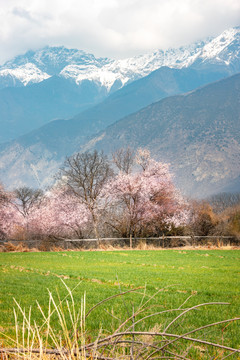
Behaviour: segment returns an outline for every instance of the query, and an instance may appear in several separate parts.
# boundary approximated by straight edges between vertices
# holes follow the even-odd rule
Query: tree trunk
[[[130,234],[130,249],[132,249],[132,234]]]
[[[99,247],[100,245],[99,234],[97,226],[97,221],[94,213],[92,213],[92,217],[93,221],[94,231],[97,241],[97,246]]]

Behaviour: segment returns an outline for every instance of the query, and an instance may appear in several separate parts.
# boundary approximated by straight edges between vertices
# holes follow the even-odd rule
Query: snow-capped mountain
[[[7,77],[12,81],[11,87],[15,82],[19,87],[19,82],[23,85],[27,85],[40,82],[49,77],[55,75],[59,75],[64,68],[71,64],[72,66],[76,65],[85,67],[92,66],[96,68],[103,67],[110,60],[102,58],[96,59],[93,54],[88,54],[83,51],[75,49],[68,49],[64,47],[50,47],[46,47],[36,51],[28,51],[25,55],[20,55],[9,61],[0,67],[0,81]]]
[[[78,84],[85,80],[90,80],[101,86],[105,87],[108,91],[117,89],[130,82],[147,75],[153,71],[163,66],[167,66],[171,68],[177,68],[190,67],[197,68],[201,67],[206,69],[210,66],[214,65],[225,69],[230,74],[240,71],[239,59],[240,55],[240,47],[239,43],[240,31],[240,26],[226,30],[222,34],[215,38],[209,38],[193,44],[175,49],[168,49],[167,51],[157,50],[152,53],[120,60],[114,60],[106,58],[98,58],[81,50],[71,49],[67,49],[64,47],[46,47],[35,52],[30,51],[23,55],[17,56],[0,67],[0,87],[28,85],[32,83],[40,82],[45,79],[53,75],[59,75],[65,78],[74,80]]]
[[[81,50],[73,49],[68,49],[64,47],[50,47],[48,46],[44,48],[36,51],[28,51],[25,55],[20,55],[9,61],[5,63],[3,67],[12,69],[27,63],[31,63],[38,67],[41,71],[46,72],[50,75],[55,75],[59,74],[61,70],[65,67],[70,64],[85,65],[93,65],[97,67],[101,67],[108,63],[110,59],[104,58],[95,58],[95,56],[87,53]]]
[[[110,61],[102,67],[88,66],[85,67],[77,65],[70,65],[66,67],[61,71],[61,75],[65,77],[72,78],[78,83],[85,79],[95,81],[104,86],[109,90],[111,89],[113,85],[120,87],[130,82],[148,75],[153,71],[163,66],[167,66],[173,68],[181,68],[187,65],[189,59],[202,49],[204,42],[199,42],[186,47],[182,47],[178,49],[170,49],[167,51],[157,50],[150,54],[141,55],[134,57],[120,60]]]
[[[227,30],[217,37],[213,39],[204,46],[201,51],[196,57],[192,63],[193,67],[197,68],[201,65],[201,68],[213,66],[224,67],[229,67],[229,71],[232,71],[236,73],[240,71],[240,27],[236,27]]]

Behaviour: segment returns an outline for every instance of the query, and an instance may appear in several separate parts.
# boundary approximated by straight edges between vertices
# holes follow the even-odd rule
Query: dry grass
[[[152,244],[147,244],[145,240],[140,240],[137,246],[131,249],[127,246],[114,245],[105,242],[100,244],[98,248],[91,248],[89,249],[85,248],[81,248],[67,249],[57,245],[54,243],[52,244],[46,241],[39,241],[39,247],[29,247],[27,243],[23,241],[14,243],[9,241],[4,243],[0,246],[0,252],[28,252],[49,251],[53,252],[72,251],[106,251],[139,250],[170,250],[168,249],[177,250],[239,250],[240,246],[234,246],[229,244],[225,245],[218,241],[216,245],[210,242],[206,245],[187,246],[175,247],[170,247],[172,248],[164,247],[164,248],[156,246]]]
[[[36,248],[31,248],[31,249],[23,242],[17,243],[15,244],[11,242],[7,242],[0,246],[0,252],[31,252],[40,251]]]
[[[23,242],[15,242],[17,243],[9,242],[5,242],[4,244],[0,245],[0,252],[30,252],[49,251],[58,252],[62,251],[66,251],[67,250],[63,248],[55,245],[53,245],[48,249],[40,243],[40,246],[38,247],[29,247],[27,243]]]
[[[64,299],[55,299],[49,290],[49,305],[46,314],[38,303],[38,308],[42,315],[42,322],[40,326],[31,320],[31,307],[27,313],[15,300],[16,307],[14,311],[15,321],[15,339],[5,338],[6,347],[0,349],[0,360],[7,360],[13,359],[22,360],[46,360],[50,359],[73,360],[118,360],[122,359],[129,360],[141,359],[145,360],[152,359],[225,359],[240,354],[240,349],[236,349],[206,340],[206,330],[219,325],[226,327],[231,323],[240,320],[240,318],[225,320],[197,328],[181,334],[173,332],[176,326],[188,312],[194,311],[206,306],[216,305],[223,306],[228,303],[211,303],[201,304],[191,307],[186,307],[188,299],[177,309],[165,310],[149,313],[150,303],[159,291],[150,297],[146,293],[146,289],[139,288],[114,295],[98,303],[86,313],[86,299],[85,294],[81,300],[81,304],[75,304],[73,293],[62,279],[62,281],[67,290],[67,294]],[[95,335],[88,332],[87,325],[87,319],[96,309],[112,299],[136,291],[142,291],[142,299],[136,310],[132,306],[132,313],[123,321],[119,322],[116,328],[106,330],[99,328]],[[148,331],[139,330],[138,324],[143,324],[146,319],[166,312],[176,314],[168,324],[156,324]],[[204,329],[204,339],[198,336]],[[55,327],[56,323],[60,324],[60,330]]]

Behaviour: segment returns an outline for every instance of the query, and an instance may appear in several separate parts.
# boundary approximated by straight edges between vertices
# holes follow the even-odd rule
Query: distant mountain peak
[[[238,45],[239,44],[240,32],[240,27],[234,27],[236,28],[231,28],[227,30],[226,30],[220,35],[213,39],[207,44],[204,47],[201,54],[201,57],[207,59],[207,58],[211,59],[218,56],[221,52],[222,52],[230,45],[234,42],[238,41]]]
[[[6,62],[0,69],[15,68],[22,65],[24,65],[27,63],[31,63],[38,67],[41,71],[46,71],[47,68],[50,75],[58,75],[64,67],[70,64],[79,64],[87,62],[92,62],[97,64],[100,62],[103,66],[109,59],[104,58],[97,59],[93,54],[89,54],[82,50],[67,48],[63,46],[55,47],[46,46],[42,48],[35,51],[29,50],[25,54],[17,56],[11,60]]]

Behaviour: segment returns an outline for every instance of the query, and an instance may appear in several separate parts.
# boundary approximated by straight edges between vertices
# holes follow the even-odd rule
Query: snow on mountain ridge
[[[30,82],[40,82],[46,78],[55,75],[59,75],[77,80],[77,76],[81,76],[85,69],[86,78],[89,71],[91,72],[96,69],[102,68],[105,64],[114,61],[106,58],[97,58],[93,55],[89,54],[82,50],[74,49],[68,49],[64,47],[48,47],[48,46],[36,51],[29,51],[23,55],[17,56],[0,67],[0,78],[5,76],[10,75],[23,83],[23,85],[27,85]],[[32,67],[32,74],[30,78],[29,74],[29,68]],[[24,81],[24,70],[26,78]],[[62,72],[66,67],[66,71]],[[79,74],[76,73],[78,69]],[[35,68],[35,74],[33,73]]]
[[[85,51],[76,49],[69,49],[62,46],[60,47],[51,47],[47,46],[43,48],[36,51],[35,52],[31,50],[22,55],[17,56],[11,60],[6,62],[1,68],[15,68],[21,65],[25,65],[27,63],[32,63],[42,70],[48,66],[49,66],[56,70],[55,75],[59,74],[59,66],[61,70],[66,66],[70,64],[83,64],[88,63],[94,64],[98,66],[102,66],[110,60],[106,58],[97,58],[92,54],[86,53]]]
[[[100,82],[102,85],[106,86],[109,90],[115,81],[120,80],[122,85],[147,75],[153,71],[163,66],[166,66],[172,68],[178,68],[189,67],[198,59],[205,61],[208,59],[218,58],[215,60],[224,61],[227,66],[230,61],[231,54],[224,54],[223,58],[227,56],[229,58],[224,60],[217,57],[225,49],[232,43],[236,41],[239,47],[239,40],[240,28],[236,27],[224,31],[222,34],[215,38],[208,38],[202,41],[191,44],[187,46],[183,46],[177,49],[171,48],[166,51],[157,50],[149,54],[140,55],[135,57],[121,60],[110,61],[100,69],[91,69],[90,73],[83,74],[81,71],[78,76],[75,72],[75,78],[78,83],[83,79],[87,79]],[[64,77],[64,68],[62,74]]]
[[[238,27],[230,29],[226,30],[222,33],[222,34],[215,38],[203,47],[200,57],[204,59],[211,59],[218,56],[224,49],[236,40],[239,40],[240,34],[240,28]]]
[[[59,75],[63,77],[75,80],[77,84],[84,80],[88,80],[93,81],[104,87],[109,91],[116,82],[118,88],[129,82],[147,75],[153,71],[163,66],[167,66],[173,68],[180,68],[192,66],[196,62],[214,61],[228,65],[234,57],[239,56],[239,40],[240,28],[238,27],[226,30],[216,38],[211,38],[185,46],[180,47],[175,49],[171,48],[165,51],[157,50],[151,53],[120,60],[114,60],[106,58],[97,58],[93,55],[81,50],[73,49],[68,49],[64,47],[46,47],[35,52],[30,50],[24,55],[17,56],[12,60],[5,63],[0,69],[0,78],[9,75],[18,80],[24,85],[34,82],[39,82],[53,75]],[[236,43],[237,47],[227,53],[226,49],[231,45]]]
[[[0,77],[6,77],[10,76],[14,79],[15,78],[19,80],[23,83],[24,87],[30,83],[35,83],[40,82],[50,77],[47,73],[43,72],[34,65],[35,64],[29,63],[24,64],[26,65],[22,65],[17,68],[0,70]]]
[[[68,65],[61,71],[60,75],[66,78],[73,78],[76,82],[78,85],[81,81],[86,80],[93,81],[99,83],[101,87],[102,86],[106,87],[109,92],[111,88],[115,81],[121,81],[121,86],[125,84],[128,80],[128,78],[126,77],[121,76],[121,74],[116,72],[115,73],[111,71],[106,67],[99,68],[95,66],[86,66],[72,65]]]
[[[153,53],[141,55],[131,58],[119,60],[110,60],[107,64],[100,68],[95,66],[84,67],[76,65],[68,65],[60,73],[63,77],[74,78],[77,83],[87,79],[87,80],[96,81],[110,90],[113,84],[117,81],[123,85],[129,82],[147,75],[153,71],[163,66],[166,66],[174,68],[181,68],[189,65],[191,61],[189,59],[199,53],[205,43],[206,42],[198,42],[200,43],[195,43],[188,46],[177,49],[170,49],[166,51],[158,50],[154,51]]]

